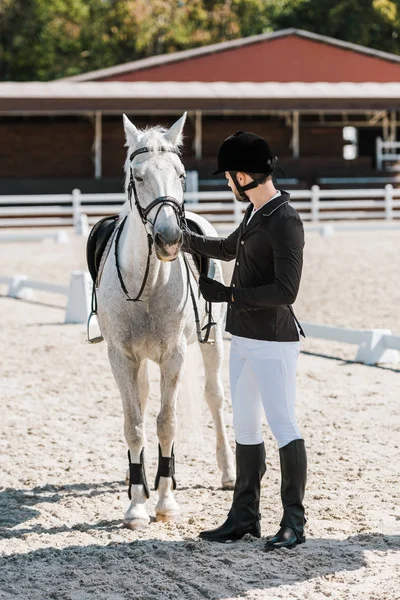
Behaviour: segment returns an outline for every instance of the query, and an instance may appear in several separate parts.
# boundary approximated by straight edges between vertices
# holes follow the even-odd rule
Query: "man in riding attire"
[[[229,185],[238,201],[250,202],[240,226],[226,238],[211,238],[185,231],[184,249],[208,257],[227,261],[236,260],[230,287],[203,276],[200,280],[200,289],[205,300],[212,302],[228,302],[226,330],[232,334],[230,358],[230,380],[236,447],[236,481],[232,505],[226,521],[217,529],[200,532],[200,538],[221,542],[241,539],[247,532],[259,538],[261,534],[259,509],[261,480],[265,472],[265,452],[262,433],[262,415],[264,410],[270,427],[278,445],[281,470],[281,494],[283,514],[278,533],[267,540],[265,549],[291,548],[305,541],[304,532],[305,519],[303,503],[306,481],[307,460],[304,443],[296,423],[295,412],[296,384],[296,364],[300,349],[299,333],[304,334],[291,307],[297,296],[302,270],[304,239],[303,225],[299,215],[289,203],[289,193],[274,188],[272,177],[276,162],[266,141],[256,134],[238,131],[223,142],[218,155],[218,169],[214,174],[225,172]]]

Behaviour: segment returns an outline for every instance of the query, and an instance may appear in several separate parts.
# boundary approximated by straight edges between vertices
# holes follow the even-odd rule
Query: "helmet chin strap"
[[[255,179],[247,185],[243,186],[240,185],[237,179],[236,173],[230,170],[230,175],[234,183],[242,202],[248,202],[249,199],[245,192],[255,188],[259,186],[261,182],[265,180],[265,174],[260,178]]]

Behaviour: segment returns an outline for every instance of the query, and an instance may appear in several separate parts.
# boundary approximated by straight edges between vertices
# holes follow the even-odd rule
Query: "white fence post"
[[[77,323],[86,323],[91,309],[91,295],[92,283],[88,272],[74,271],[71,273],[67,304],[64,323],[68,324]]]
[[[81,193],[79,189],[74,189],[72,192],[72,197],[73,219],[73,223],[75,231],[79,236],[81,233],[81,204],[80,199]]]
[[[393,187],[390,183],[385,186],[385,219],[388,220],[393,220]]]
[[[319,195],[320,187],[317,185],[313,185],[311,189],[311,221],[316,222],[320,221],[319,220]]]
[[[233,204],[234,222],[237,227],[241,222],[243,217],[242,211],[242,207],[241,203],[233,199]]]
[[[198,192],[199,190],[199,186],[198,171],[192,170],[191,171],[187,171],[186,176],[186,191],[189,192]],[[196,203],[200,202],[198,198],[193,197],[186,201],[188,203]]]

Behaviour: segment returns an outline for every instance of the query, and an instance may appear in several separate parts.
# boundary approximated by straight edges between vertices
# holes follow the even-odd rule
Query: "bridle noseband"
[[[154,242],[152,233],[147,230],[147,225],[151,225],[153,229],[162,208],[168,206],[173,209],[180,229],[185,225],[185,216],[183,204],[178,202],[173,196],[161,196],[152,201],[149,205],[144,208],[140,204],[131,166],[130,164],[130,178],[128,188],[128,197],[132,211],[132,196],[134,197],[135,205],[142,221],[146,229],[148,244],[148,255],[146,269],[142,285],[136,298],[131,298],[123,280],[121,269],[119,264],[118,251],[119,240],[128,216],[126,215],[120,225],[117,232],[115,242],[115,261],[117,272],[121,287],[128,301],[136,302],[140,300],[147,282],[149,274],[153,243]],[[131,153],[129,159],[131,164],[135,157],[141,154],[151,152],[151,149],[147,147],[142,147]],[[152,223],[147,218],[150,212],[157,206],[159,207]],[[176,149],[161,147],[157,150],[164,152],[171,152],[180,155]],[[182,183],[184,190],[184,180]]]

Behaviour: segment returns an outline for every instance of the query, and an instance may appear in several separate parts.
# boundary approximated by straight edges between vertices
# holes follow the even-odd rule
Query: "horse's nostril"
[[[159,233],[156,233],[154,237],[155,242],[157,246],[162,247],[164,243],[164,241],[162,237]]]
[[[158,247],[163,248],[161,247],[168,246],[178,244],[182,241],[182,233],[179,229],[177,232],[164,232],[161,235],[159,232],[155,233],[154,238],[155,243]]]

